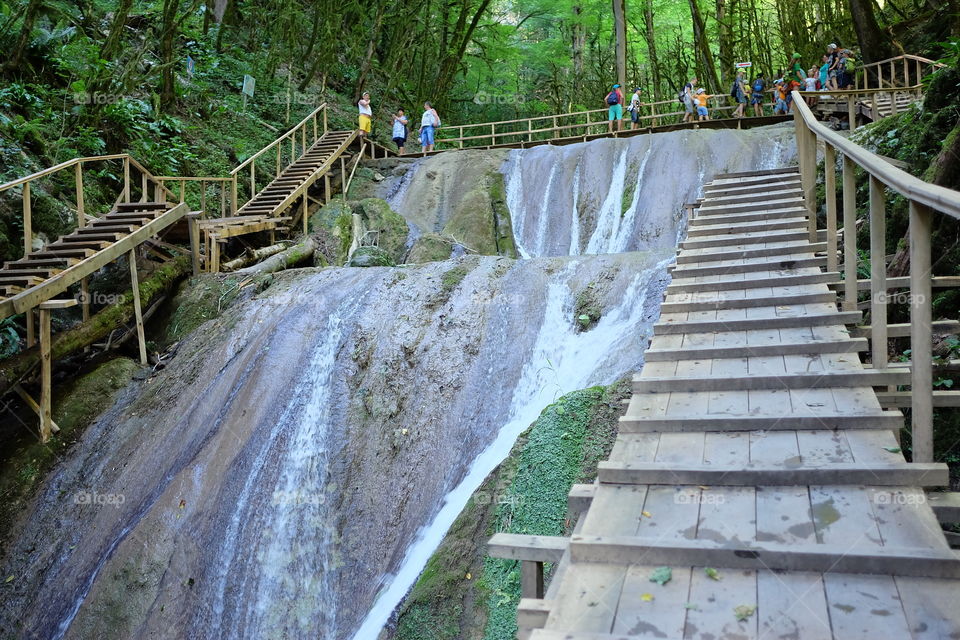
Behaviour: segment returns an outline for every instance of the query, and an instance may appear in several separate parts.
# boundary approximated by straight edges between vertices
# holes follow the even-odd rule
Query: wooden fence
[[[862,65],[862,73],[857,74],[855,89],[879,89],[891,87],[908,87],[912,85],[920,85],[924,77],[946,65],[923,57],[908,54]]]
[[[843,230],[856,230],[857,214],[856,171],[865,172],[869,180],[870,282],[871,295],[869,337],[871,341],[872,365],[877,371],[888,367],[888,339],[900,334],[887,323],[888,290],[893,287],[886,274],[886,195],[891,191],[903,197],[909,205],[910,270],[907,300],[910,308],[911,374],[913,461],[930,463],[933,458],[932,414],[934,403],[932,371],[932,287],[942,284],[931,273],[931,239],[933,214],[938,213],[960,220],[960,193],[927,183],[894,166],[819,122],[798,93],[794,92],[796,106],[794,112],[802,184],[809,213],[809,229],[811,241],[816,241],[818,235],[816,186],[818,179],[818,146],[823,145],[827,252],[827,271],[838,271],[838,210],[842,213]],[[858,251],[856,233],[843,233],[843,260],[842,305],[844,310],[856,311],[858,293],[857,270]],[[838,160],[841,165],[842,204],[839,210],[837,200]]]

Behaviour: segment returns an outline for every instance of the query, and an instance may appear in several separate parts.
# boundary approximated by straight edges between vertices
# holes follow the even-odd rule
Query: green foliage
[[[0,359],[4,358],[19,352],[20,348],[20,338],[16,322],[12,316],[0,321]]]

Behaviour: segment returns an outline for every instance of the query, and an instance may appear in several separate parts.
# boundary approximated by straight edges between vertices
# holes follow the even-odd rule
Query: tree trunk
[[[371,67],[376,44],[380,34],[386,4],[382,2],[377,4],[377,9],[373,29],[369,37],[368,44],[356,85],[354,99],[355,104],[360,99],[364,84]]]
[[[875,17],[872,0],[849,0],[850,12],[860,49],[863,62],[868,63],[889,58],[892,50],[890,41],[880,28]]]
[[[9,71],[16,70],[20,64],[27,46],[30,41],[30,37],[37,17],[42,7],[42,0],[30,0],[25,13],[19,36],[7,62],[4,66],[4,71]]]
[[[645,30],[648,53],[652,70],[653,96],[653,101],[660,101],[661,97],[661,84],[660,65],[657,54],[655,33],[653,19],[654,15],[653,10],[653,0],[646,0],[644,14]]]
[[[113,59],[119,47],[124,32],[126,28],[126,24],[130,9],[132,5],[132,0],[121,0],[113,18],[108,35],[103,44],[100,51],[100,58],[109,61]]]
[[[312,236],[308,236],[299,243],[256,264],[236,271],[235,273],[250,274],[262,274],[271,273],[303,264],[312,258],[317,248],[316,240]]]
[[[625,0],[613,0],[613,11],[615,23],[615,56],[617,80],[625,94],[627,90],[626,85],[626,50],[627,46],[626,39],[626,33]]]
[[[573,76],[573,95],[575,99],[580,99],[583,93],[584,63],[584,50],[586,38],[582,15],[582,7],[578,5],[573,5],[572,10],[574,16],[571,28],[571,41]]]
[[[176,99],[174,81],[174,42],[176,31],[175,22],[178,0],[164,0],[162,14],[161,43],[161,75],[160,108],[162,112],[168,112],[173,109]]]
[[[719,51],[719,57],[721,68],[721,86],[726,87],[732,84],[734,73],[733,68],[734,64],[733,55],[733,36],[731,23],[733,12],[733,6],[731,0],[716,0],[716,15]]]
[[[719,92],[719,83],[713,58],[706,36],[705,25],[696,0],[689,0],[694,34],[694,44],[699,56],[702,69],[701,85],[705,85],[709,93],[715,94]]]

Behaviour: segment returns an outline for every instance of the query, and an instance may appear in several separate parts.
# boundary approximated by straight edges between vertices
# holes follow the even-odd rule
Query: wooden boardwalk
[[[923,488],[948,484],[946,465],[905,462],[895,435],[904,422],[899,411],[883,411],[873,388],[910,384],[907,370],[864,368],[859,357],[868,341],[851,337],[846,327],[860,320],[860,312],[839,312],[835,295],[827,285],[839,275],[824,273],[823,243],[810,244],[799,173],[789,170],[724,176],[710,184],[682,248],[655,332],[610,458],[600,464],[598,483],[573,487],[570,507],[583,512],[571,539],[499,534],[490,540],[490,555],[521,560],[525,596],[518,612],[521,638],[604,640],[616,638],[716,639],[879,639],[960,637],[960,562],[947,543]],[[545,594],[538,570],[544,561],[560,563]],[[672,577],[662,586],[650,579],[668,566]]]

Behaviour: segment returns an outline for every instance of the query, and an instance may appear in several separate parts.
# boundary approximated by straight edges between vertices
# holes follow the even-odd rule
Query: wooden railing
[[[474,124],[442,126],[436,130],[436,150],[456,148],[492,146],[553,138],[586,136],[605,132],[609,126],[607,117],[608,109],[600,109]],[[641,114],[639,118],[644,127],[677,122],[684,116],[685,110],[676,99],[640,104]],[[734,111],[737,105],[710,106],[711,112]],[[710,97],[709,101],[723,101],[729,96],[723,95]],[[631,121],[627,119],[622,122],[625,131],[631,126]]]
[[[269,158],[261,159],[261,169],[265,162],[272,162],[271,170],[264,171],[263,187],[269,182],[271,175],[278,178],[283,169],[298,159],[321,137],[328,131],[327,103],[322,103],[296,125],[241,163],[230,172],[231,180],[231,213],[235,214],[237,210],[256,196],[258,192],[257,161],[273,151]],[[249,191],[242,202],[239,201],[238,189],[241,171],[244,175],[243,180],[249,184]],[[204,178],[192,178],[197,181]],[[286,151],[289,143],[289,152]],[[211,177],[205,180],[212,181]]]
[[[235,177],[196,177],[160,176],[156,179],[163,185],[171,185],[171,192],[175,192],[174,198],[179,202],[188,202],[193,210],[201,211],[201,218],[208,218],[211,207],[207,206],[212,202],[219,212],[219,217],[225,217],[230,208],[228,191],[232,193]]]
[[[799,91],[798,93],[805,98],[813,98],[819,101],[834,102],[845,102],[847,115],[851,130],[856,130],[857,103],[870,106],[872,118],[876,120],[881,106],[889,105],[893,115],[899,114],[900,108],[897,100],[907,95],[909,103],[922,99],[924,86],[920,84],[911,86],[882,88],[838,90],[831,90],[824,92],[815,92]]]
[[[872,365],[876,370],[888,367],[888,332],[887,313],[889,283],[886,271],[886,193],[892,191],[903,197],[909,205],[909,296],[910,316],[913,461],[930,462],[933,458],[932,302],[931,247],[932,218],[935,212],[960,220],[960,192],[927,183],[896,167],[820,123],[801,98],[799,91],[794,93],[794,113],[802,184],[809,215],[809,230],[811,241],[816,241],[818,233],[816,185],[819,177],[817,160],[818,146],[823,145],[826,222],[827,271],[838,271],[838,243],[837,161],[841,161],[842,207],[843,230],[856,230],[857,206],[855,173],[858,169],[866,173],[869,181],[870,283],[871,298],[869,335],[871,340]],[[845,311],[857,310],[857,233],[843,233],[843,287],[842,306]]]
[[[33,237],[32,218],[32,185],[38,180],[72,168],[74,172],[73,180],[74,196],[78,227],[86,226],[87,218],[84,194],[84,166],[88,164],[121,160],[123,174],[121,190],[115,203],[132,202],[134,194],[139,191],[138,201],[148,201],[150,188],[153,187],[155,201],[164,201],[165,196],[173,196],[172,192],[143,166],[127,153],[109,155],[75,158],[29,175],[0,185],[0,194],[22,184],[21,202],[23,221],[23,245],[25,254],[32,250]],[[131,178],[132,170],[138,171],[140,177],[139,184]]]
[[[908,87],[921,84],[923,77],[946,65],[923,57],[907,54],[863,65],[862,72],[857,74],[855,89],[861,89],[899,87]]]

